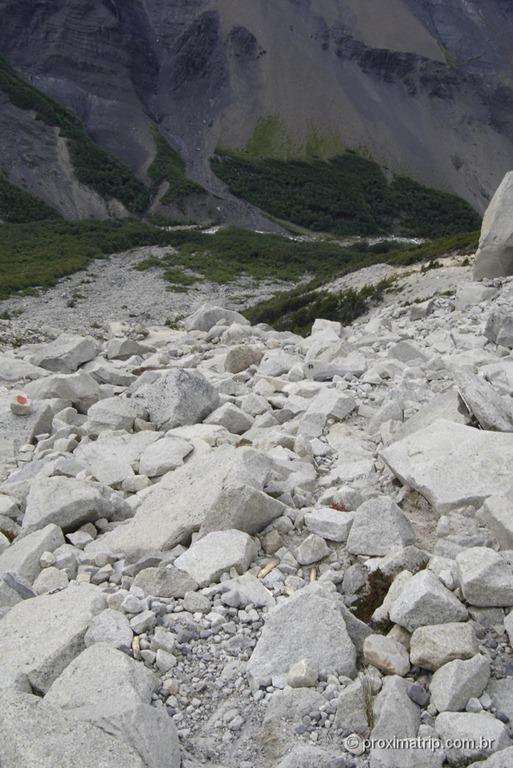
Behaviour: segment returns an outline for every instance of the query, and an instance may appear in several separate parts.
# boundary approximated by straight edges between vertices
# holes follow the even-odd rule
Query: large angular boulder
[[[493,311],[490,315],[486,324],[484,332],[485,337],[490,341],[500,346],[508,348],[513,348],[513,318],[511,315],[501,311]]]
[[[513,459],[513,435],[479,430],[444,420],[439,420],[430,426],[391,445],[382,452],[382,458],[402,483],[415,489],[429,501],[440,514],[466,504],[481,505],[486,498],[510,487],[511,483],[511,463]]]
[[[481,427],[485,430],[490,430],[502,432],[513,432],[513,410],[504,398],[496,392],[492,386],[479,377],[463,369],[453,371],[454,379],[461,398],[465,403],[469,411],[474,415]]]
[[[473,272],[473,276],[475,280],[513,275],[513,172],[508,172],[494,195],[485,214],[483,222],[480,241]]]
[[[442,741],[451,745],[446,750],[446,757],[449,765],[460,766],[466,765],[474,760],[481,760],[512,745],[506,726],[500,721],[488,713],[478,713],[443,712],[436,718],[435,729]]]
[[[219,395],[215,389],[199,371],[185,369],[172,369],[150,383],[142,383],[133,393],[132,398],[146,409],[150,419],[159,429],[167,430],[177,427],[194,424],[203,421],[219,404]]]
[[[88,550],[107,547],[116,552],[123,552],[132,560],[147,552],[171,549],[174,545],[189,541],[192,533],[199,530],[204,533],[219,530],[236,529],[251,534],[259,532],[286,510],[286,506],[264,493],[262,489],[271,467],[270,461],[264,454],[249,448],[236,449],[227,444],[213,450],[199,448],[185,465],[165,475],[158,484],[144,493],[144,498],[132,519],[89,545]]]
[[[24,389],[31,398],[43,400],[57,398],[68,402],[73,405],[81,412],[86,412],[101,396],[101,390],[99,384],[90,374],[81,371],[70,375],[60,374],[51,375],[39,380],[31,382]]]
[[[487,657],[481,655],[477,655],[466,661],[456,660],[446,664],[435,672],[430,684],[431,702],[439,712],[446,711],[460,711],[464,710],[470,698],[477,698],[481,696],[488,683],[490,676],[490,663]]]
[[[178,557],[175,562],[177,568],[188,573],[200,587],[204,587],[219,579],[222,574],[233,568],[241,574],[248,570],[250,564],[256,556],[258,550],[255,541],[246,533],[236,530],[213,531],[191,545],[189,549]]]
[[[285,680],[290,666],[304,659],[318,668],[320,675],[336,674],[354,677],[356,670],[356,650],[349,636],[340,607],[341,597],[332,592],[318,587],[306,587],[272,609],[269,613],[260,637],[249,661],[247,669],[250,680],[256,687],[269,685],[273,680],[278,681]]]
[[[238,312],[217,306],[211,307],[204,305],[183,320],[183,324],[187,331],[196,330],[208,332],[215,326],[221,325],[228,326],[235,323],[245,326],[250,325],[249,321],[242,315]]]
[[[10,547],[5,550],[0,556],[0,575],[11,571],[16,573],[24,579],[32,583],[40,572],[40,557],[45,552],[52,552],[64,543],[64,538],[61,528],[54,524],[49,524],[43,528],[25,536],[17,538]]]
[[[471,623],[448,622],[444,624],[421,626],[413,632],[410,644],[410,657],[412,664],[431,671],[435,671],[450,662],[457,659],[463,660],[472,658],[479,652],[479,644]]]
[[[425,570],[416,574],[406,582],[399,595],[393,602],[389,612],[391,621],[398,624],[411,632],[420,627],[437,623],[466,621],[467,615],[467,610],[454,594],[447,589],[431,571]]]
[[[488,547],[472,547],[461,552],[456,556],[457,575],[464,598],[469,604],[480,607],[511,607],[513,603],[513,571],[509,563],[498,553]]]
[[[0,689],[13,689],[46,693],[50,686],[66,667],[84,648],[84,637],[89,624],[96,614],[105,608],[105,597],[97,587],[88,584],[72,585],[55,594],[38,596],[15,605],[0,621]]]
[[[68,768],[144,768],[148,767],[133,749],[121,741],[89,723],[81,722],[71,715],[35,696],[27,693],[9,692],[0,695],[0,739],[2,746],[2,768]]]
[[[73,478],[60,476],[50,477],[43,477],[39,476],[33,482],[27,500],[26,512],[23,521],[22,530],[27,533],[44,527],[51,523],[58,525],[65,532],[73,531],[81,525],[87,522],[92,522],[103,517],[110,517],[114,509],[110,496],[105,490],[90,483]]]
[[[92,336],[83,337],[75,334],[63,333],[52,342],[40,345],[38,349],[31,354],[28,359],[30,363],[53,372],[69,374],[75,372],[79,366],[93,359],[97,355],[98,349],[96,342]]]
[[[389,554],[392,550],[406,547],[413,544],[415,540],[415,533],[409,521],[395,502],[386,496],[380,496],[366,501],[355,512],[352,526],[347,541],[347,550],[353,554],[357,554],[373,556],[383,556]]]
[[[107,432],[94,441],[81,443],[74,452],[74,457],[89,470],[94,477],[100,482],[110,486],[120,485],[124,481],[135,476],[133,466],[156,441],[161,437],[161,433],[149,431],[144,431],[133,434],[112,434]]]

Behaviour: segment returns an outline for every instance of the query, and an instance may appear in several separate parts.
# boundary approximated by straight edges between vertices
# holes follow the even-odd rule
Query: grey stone
[[[192,613],[209,613],[211,609],[211,601],[207,596],[200,593],[190,591],[186,593],[182,604],[184,609]]]
[[[69,582],[68,574],[64,571],[54,567],[50,567],[42,570],[38,577],[34,580],[33,588],[36,595],[39,595],[56,591],[66,588]]]
[[[43,595],[18,603],[0,621],[0,688],[15,688],[27,691],[27,681],[34,690],[45,693],[53,682],[65,668],[84,648],[84,637],[90,622],[105,606],[105,598],[99,589],[91,585],[69,585],[66,589],[51,595]]]
[[[492,755],[484,761],[473,762],[467,766],[469,768],[510,768],[513,762],[513,747],[508,747]]]
[[[513,501],[507,496],[495,495],[487,498],[478,513],[479,517],[494,534],[501,549],[513,549]]]
[[[64,543],[64,537],[60,528],[52,523],[42,529],[15,540],[11,546],[0,555],[0,574],[9,571],[15,572],[32,583],[40,572],[40,557],[45,552],[52,552]]]
[[[248,663],[248,674],[252,682],[256,687],[269,685],[274,676],[285,676],[290,666],[300,660],[305,659],[318,666],[320,675],[331,674],[343,674],[351,677],[355,675],[356,650],[350,638],[339,607],[340,596],[318,587],[313,589],[308,587],[301,590],[271,610],[268,615],[260,637]]]
[[[105,643],[114,648],[125,651],[131,650],[133,634],[127,618],[121,612],[107,608],[94,617],[91,621],[84,637],[84,643],[86,648],[96,643]]]
[[[471,623],[450,623],[420,627],[412,633],[410,648],[410,656],[412,664],[431,671],[435,671],[444,665],[456,659],[469,659],[475,656],[479,651],[478,641]]]
[[[52,375],[26,385],[25,390],[28,395],[34,399],[52,399],[57,398],[72,404],[81,412],[85,413],[101,396],[100,386],[92,376],[84,372],[79,372],[71,375],[58,374]]]
[[[497,288],[489,287],[477,282],[468,282],[457,287],[456,294],[456,300],[455,305],[457,310],[461,311],[479,304],[494,297],[497,293]]]
[[[410,668],[410,662],[408,653],[403,645],[391,638],[382,635],[372,634],[365,638],[363,646],[363,654],[366,662],[374,666],[385,674],[403,676],[407,674]]]
[[[168,598],[184,597],[187,592],[196,590],[198,586],[197,582],[187,573],[172,565],[168,565],[152,568],[147,568],[142,570],[135,576],[134,585],[142,589],[146,595]]]
[[[198,371],[183,369],[174,369],[167,372],[151,383],[142,383],[131,396],[146,409],[152,422],[160,429],[166,430],[203,421],[219,405],[219,397],[213,386]]]
[[[188,573],[200,587],[207,586],[218,579],[225,572],[234,567],[240,574],[247,571],[250,564],[257,554],[257,546],[254,540],[246,533],[236,530],[213,531],[192,544],[190,548],[176,559],[175,563],[177,568]]]
[[[343,512],[328,507],[324,507],[305,514],[305,525],[311,532],[327,540],[341,543],[346,541],[354,518],[353,513]]]
[[[11,400],[11,393],[0,394],[0,462],[13,461],[20,447],[26,444],[31,443],[36,435],[51,431],[52,409],[44,402],[32,402],[32,411],[30,415],[22,416],[13,414],[10,408]]]
[[[473,271],[473,276],[475,280],[513,275],[513,227],[511,223],[511,211],[513,207],[513,172],[509,172],[504,177],[489,205],[483,220],[480,240]]]
[[[346,768],[346,760],[340,754],[331,752],[323,748],[305,745],[297,745],[290,751],[288,755],[279,762],[276,768]]]
[[[53,342],[41,344],[38,349],[30,354],[28,360],[32,364],[54,372],[67,374],[74,373],[80,365],[89,361],[96,357],[98,350],[97,342],[90,336],[83,337],[75,334],[64,333],[57,337]]]
[[[508,607],[513,605],[513,571],[509,563],[499,554],[487,547],[473,547],[460,552],[456,558],[457,574],[463,595],[466,601],[472,605],[483,607]]]
[[[391,550],[405,547],[414,543],[415,539],[415,534],[411,525],[406,517],[394,501],[385,496],[370,499],[359,507],[354,514],[354,518],[347,542],[347,550],[353,554],[360,554],[380,556],[387,555]]]
[[[140,473],[146,475],[151,478],[160,476],[182,465],[186,457],[193,451],[193,447],[189,442],[176,437],[168,436],[150,444],[143,452],[140,459],[139,469]]]
[[[497,493],[498,488],[509,487],[511,480],[510,470],[513,459],[513,442],[510,435],[474,429],[440,419],[429,427],[393,444],[382,452],[382,458],[402,483],[418,491],[441,513],[469,504],[477,506],[483,503],[486,498]]]
[[[226,371],[235,374],[247,370],[250,366],[259,364],[263,356],[263,351],[245,346],[243,347],[235,347],[229,350],[225,358],[224,367]]]
[[[432,625],[436,622],[440,623],[465,621],[467,617],[467,610],[462,604],[433,574],[426,570],[414,575],[405,584],[396,600],[392,604],[390,611],[390,619],[411,632],[422,626]]]
[[[369,719],[369,701],[371,697],[366,687],[368,684],[361,680],[357,680],[343,688],[337,700],[337,706],[334,724],[334,728],[339,729],[365,737],[369,734],[370,730]]]
[[[321,560],[330,554],[330,549],[323,538],[314,534],[310,534],[307,538],[303,540],[299,546],[295,551],[295,557],[298,563],[302,565],[309,565]]]
[[[486,324],[484,332],[485,337],[490,341],[498,345],[512,349],[513,347],[513,317],[501,311],[493,311],[490,315]]]
[[[39,476],[33,482],[27,500],[27,504],[22,526],[23,531],[28,533],[42,528],[51,523],[58,525],[64,532],[73,531],[84,523],[91,522],[104,517],[110,517],[113,507],[110,497],[99,488],[87,482],[61,476],[51,477],[43,477]]]
[[[121,433],[113,434],[109,432],[100,435],[97,440],[89,442],[83,441],[74,452],[74,457],[82,463],[98,481],[110,486],[118,486],[124,481],[130,478],[135,478],[133,467],[148,448],[158,440],[160,433],[143,431],[133,434]]]
[[[119,337],[108,340],[106,347],[106,357],[110,360],[114,359],[125,360],[133,356],[144,356],[152,351],[151,347],[144,345],[133,339],[123,337]]]
[[[203,532],[235,528],[252,534],[262,530],[286,510],[286,506],[264,493],[262,489],[271,467],[269,459],[263,454],[247,448],[235,449],[227,444],[212,451],[196,451],[185,465],[165,475],[155,487],[148,489],[133,519],[87,546],[89,552],[106,546],[115,551],[120,551],[134,559],[148,552],[169,550],[177,544],[190,540],[191,534],[199,529]]]
[[[458,745],[446,748],[447,763],[458,766],[465,765],[475,760],[481,760],[488,757],[493,753],[508,748],[512,744],[504,724],[487,713],[480,714],[444,712],[437,716],[435,723],[435,729],[444,743],[451,740]]]
[[[492,704],[498,712],[502,712],[507,715],[513,723],[513,679],[510,677],[502,679],[490,679],[485,692],[491,697]]]
[[[250,605],[257,607],[273,607],[275,604],[275,600],[272,594],[264,585],[261,580],[257,579],[252,573],[247,573],[223,583],[223,589],[227,590],[222,595],[223,602],[230,605],[235,602],[236,607],[245,608]]]
[[[481,378],[463,369],[453,370],[453,376],[460,395],[470,412],[474,415],[481,427],[485,430],[493,430],[501,432],[513,432],[513,411],[505,399],[495,391],[493,387]]]
[[[183,323],[185,328],[190,331],[197,330],[207,332],[217,325],[223,325],[228,326],[234,323],[245,326],[251,324],[244,316],[237,312],[219,306],[209,307],[204,305],[184,319]]]
[[[287,683],[290,687],[295,688],[312,687],[316,685],[318,681],[318,668],[311,660],[303,659],[291,665],[287,674]]]
[[[242,434],[247,431],[252,427],[254,421],[252,417],[243,412],[240,408],[231,403],[225,403],[215,410],[205,419],[205,423],[223,426],[226,429],[233,434]]]
[[[88,433],[101,435],[106,430],[124,430],[130,432],[133,430],[136,418],[146,418],[147,412],[143,405],[133,398],[128,398],[118,397],[103,398],[89,408],[87,414]]]
[[[482,655],[477,655],[468,660],[457,660],[449,662],[437,670],[434,674],[430,684],[431,702],[439,712],[448,711],[459,711],[464,710],[470,698],[481,696],[488,683],[490,676],[490,661]]]
[[[102,730],[88,723],[81,722],[71,715],[35,696],[26,693],[11,692],[0,695],[2,714],[0,721],[0,738],[2,745],[2,768],[86,768],[147,768],[138,754],[131,748]]]

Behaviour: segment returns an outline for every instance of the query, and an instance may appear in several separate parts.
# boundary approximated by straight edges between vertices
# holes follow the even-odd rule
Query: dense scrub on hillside
[[[273,298],[261,302],[246,310],[245,315],[253,323],[267,323],[279,330],[308,335],[315,319],[320,318],[338,321],[345,325],[349,324],[366,312],[371,302],[379,299],[384,291],[393,287],[393,280],[384,280],[373,286],[365,286],[359,290],[350,289],[339,293],[329,293],[325,291],[316,290],[322,281],[314,278],[308,285],[299,287],[291,291],[277,293]],[[341,271],[340,276],[377,263],[386,263],[396,266],[406,266],[425,262],[425,269],[436,266],[436,258],[453,253],[468,254],[475,252],[478,243],[479,231],[439,240],[411,248],[385,253],[355,257],[347,267]]]
[[[0,221],[11,223],[24,223],[36,221],[60,219],[60,216],[56,211],[41,200],[33,196],[24,190],[10,183],[6,177],[0,171]]]
[[[21,291],[53,285],[58,278],[84,268],[93,259],[147,245],[171,246],[175,249],[158,258],[153,257],[140,262],[138,269],[160,268],[170,283],[183,287],[202,280],[223,283],[245,275],[258,279],[298,281],[306,276],[315,281],[315,285],[377,262],[406,264],[433,259],[452,250],[475,250],[477,234],[464,235],[404,250],[394,250],[391,243],[378,243],[374,247],[360,241],[346,248],[335,241],[299,241],[277,235],[263,234],[232,228],[221,229],[214,235],[195,229],[169,230],[136,220],[103,222],[90,220],[80,222],[48,221],[29,224],[5,224],[0,226],[0,299]]]
[[[77,117],[57,102],[44,94],[26,81],[10,66],[6,60],[0,57],[0,90],[5,93],[13,105],[21,109],[34,111],[38,119],[47,125],[60,128],[60,134],[68,140],[72,162],[78,180],[95,190],[104,200],[114,198],[122,202],[128,210],[134,213],[142,213],[149,202],[149,191],[127,166],[98,145],[90,138]]]
[[[367,235],[390,233],[407,236],[440,237],[477,229],[480,225],[479,217],[469,204],[456,196],[431,189],[405,177],[395,177],[389,182],[382,170],[375,162],[349,151],[329,161],[286,161],[274,159],[259,159],[233,154],[219,154],[211,160],[213,170],[228,186],[232,193],[245,199],[276,217],[316,231],[330,232],[339,235]]]
[[[178,153],[169,145],[156,129],[154,134],[156,149],[155,157],[148,170],[148,174],[155,187],[166,181],[169,186],[161,201],[164,205],[178,202],[188,195],[205,191],[201,186],[187,177],[185,163]]]

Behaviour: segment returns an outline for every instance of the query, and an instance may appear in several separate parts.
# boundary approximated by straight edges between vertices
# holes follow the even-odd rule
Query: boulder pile
[[[349,327],[319,318],[306,338],[249,323],[239,313],[218,307],[201,307],[178,328],[111,326],[80,336],[66,333],[49,342],[4,348],[0,355],[0,762],[3,768],[200,768],[440,768],[444,765],[513,766],[513,280],[471,283],[467,273],[456,293],[408,303],[398,295]]]

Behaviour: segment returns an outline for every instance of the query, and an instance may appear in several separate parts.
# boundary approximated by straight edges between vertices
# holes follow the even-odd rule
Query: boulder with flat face
[[[236,529],[252,534],[257,533],[285,512],[287,506],[269,496],[262,490],[271,466],[270,460],[264,454],[249,448],[236,449],[227,444],[214,450],[198,449],[186,464],[165,475],[158,484],[144,492],[144,498],[132,519],[88,545],[87,550],[94,551],[106,547],[115,552],[121,552],[134,559],[148,552],[167,550],[190,539],[192,533],[199,530],[203,533],[219,530]]]
[[[147,766],[133,749],[105,731],[89,723],[77,721],[75,717],[35,696],[27,693],[9,692],[0,695],[0,706],[2,713],[0,720],[0,739],[2,746],[2,768],[87,768],[143,768]]]
[[[416,490],[428,500],[440,514],[468,504],[479,505],[488,497],[509,489],[511,482],[511,464],[513,460],[513,435],[479,430],[442,419],[386,448],[381,455],[393,473],[406,485]]]
[[[199,371],[184,369],[172,369],[150,382],[141,384],[134,392],[133,399],[147,411],[151,422],[155,424],[158,429],[168,430],[177,427],[194,424],[201,422],[219,405],[219,395],[215,389]]]
[[[513,275],[513,172],[509,172],[505,176],[501,184],[497,190],[486,212],[483,222],[480,241],[473,272],[474,279],[492,278]]]
[[[248,676],[255,686],[268,686],[272,680],[285,682],[289,667],[302,660],[306,660],[315,665],[321,675],[336,674],[354,677],[356,670],[356,650],[349,636],[339,604],[342,598],[334,593],[318,587],[309,587],[301,590],[294,595],[278,605],[270,611],[260,637],[248,663]]]
[[[105,597],[98,587],[88,584],[72,585],[61,591],[51,595],[44,595],[23,601],[14,606],[0,622],[0,689],[32,690],[45,693],[53,682],[67,666],[84,648],[84,637],[91,621],[95,615],[105,608]]]
[[[75,334],[63,333],[52,342],[40,345],[39,349],[33,352],[28,359],[30,363],[53,372],[69,374],[75,372],[79,366],[93,359],[97,355],[98,345],[92,336],[83,337]]]

